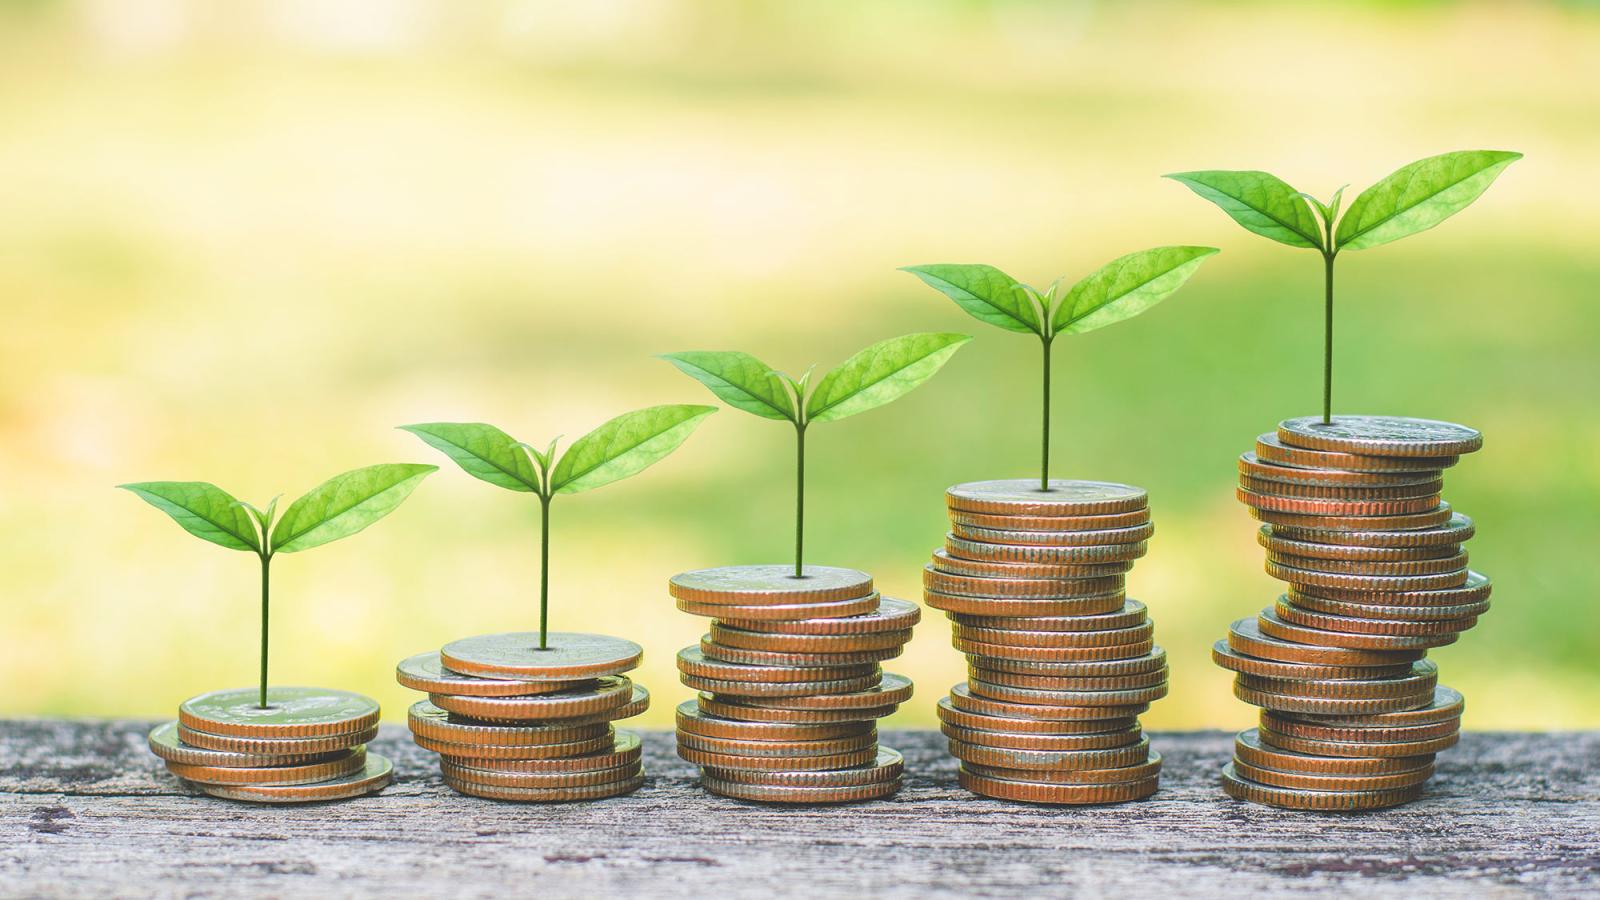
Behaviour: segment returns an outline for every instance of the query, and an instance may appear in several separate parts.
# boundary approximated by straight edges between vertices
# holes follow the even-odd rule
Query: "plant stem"
[[[541,493],[540,554],[540,598],[539,621],[539,650],[547,649],[548,617],[548,579],[549,557],[549,524],[551,497]]]
[[[1040,490],[1049,492],[1050,428],[1051,352],[1051,341],[1045,338],[1042,342],[1043,351],[1042,382],[1041,479]]]
[[[1324,361],[1323,424],[1331,424],[1331,388],[1333,361],[1334,289],[1334,264],[1335,254],[1325,252],[1325,316]]]
[[[261,567],[261,614],[260,641],[259,708],[264,709],[268,707],[267,697],[268,685],[269,615],[269,588],[270,554],[264,553],[260,555]]]
[[[797,468],[796,491],[795,554],[794,577],[803,577],[804,517],[805,426],[797,424],[796,460]]]

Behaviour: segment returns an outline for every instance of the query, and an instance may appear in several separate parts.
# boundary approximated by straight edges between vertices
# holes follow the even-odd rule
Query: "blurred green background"
[[[536,445],[651,402],[706,402],[710,395],[651,354],[680,349],[744,349],[794,373],[908,330],[965,330],[978,336],[932,383],[893,406],[811,434],[809,558],[872,571],[886,594],[918,598],[920,568],[943,534],[942,488],[960,480],[1027,475],[1036,463],[1036,360],[1031,339],[986,328],[895,267],[983,260],[1040,285],[1147,245],[1202,242],[1224,248],[1176,298],[1134,322],[1059,343],[1055,442],[1061,476],[1131,481],[1149,488],[1159,531],[1131,580],[1172,656],[1172,694],[1146,717],[1149,727],[1245,726],[1253,717],[1208,658],[1210,642],[1277,595],[1234,489],[1234,458],[1280,418],[1315,411],[1321,395],[1319,259],[1247,234],[1162,172],[1199,168],[1265,168],[1322,197],[1438,151],[1486,147],[1527,153],[1474,207],[1434,232],[1341,260],[1335,408],[1455,419],[1486,431],[1487,448],[1448,473],[1447,498],[1480,522],[1471,561],[1496,580],[1495,609],[1457,645],[1436,652],[1446,682],[1467,694],[1469,728],[1600,727],[1600,471],[1599,256],[1600,10],[1541,4],[757,2],[512,3],[120,0],[11,3],[0,5],[0,706],[9,715],[167,715],[188,694],[253,682],[256,646],[256,562],[196,540],[113,484],[146,479],[207,479],[258,503],[372,461],[446,461],[394,425],[439,419],[491,421]],[[537,504],[445,468],[377,528],[274,566],[274,680],[371,692],[396,719],[415,697],[391,681],[396,660],[460,636],[535,625]],[[784,559],[790,545],[792,437],[784,425],[724,410],[674,456],[640,478],[554,506],[553,626],[626,635],[645,644],[656,726],[684,696],[671,660],[706,624],[674,609],[663,586],[680,569]],[[930,725],[934,700],[964,672],[942,616],[931,615],[895,669],[920,684],[896,724]]]

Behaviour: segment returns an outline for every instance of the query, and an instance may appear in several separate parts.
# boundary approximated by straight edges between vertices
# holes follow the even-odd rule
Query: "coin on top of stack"
[[[644,783],[639,736],[614,728],[612,722],[638,715],[649,707],[649,693],[624,675],[642,660],[642,648],[633,642],[602,635],[550,631],[542,648],[538,632],[483,635],[451,642],[438,651],[418,654],[399,662],[395,675],[400,684],[430,695],[410,708],[408,722],[416,744],[439,755],[444,782],[460,793],[492,799],[531,802],[558,802],[599,799],[631,793]]]
[[[883,798],[899,791],[904,763],[898,751],[878,745],[876,721],[890,714],[913,693],[910,679],[883,671],[880,664],[900,654],[921,614],[916,604],[878,595],[869,574],[846,568],[806,565],[798,578],[790,566],[767,565],[712,568],[681,573],[670,580],[669,589],[679,609],[714,620],[698,645],[684,648],[677,657],[681,681],[699,694],[676,708],[678,755],[701,768],[703,785],[712,792],[741,800],[784,803],[843,803]]]
[[[969,677],[938,702],[937,711],[952,754],[961,761],[959,780],[970,791],[993,798],[1051,804],[1115,803],[1147,797],[1157,791],[1161,760],[1143,734],[1137,717],[1167,692],[1167,655],[1153,640],[1153,628],[1144,603],[1125,597],[1125,575],[1145,552],[1153,527],[1144,489],[1107,482],[1055,480],[1046,492],[1037,481],[986,481],[956,485],[946,492],[951,532],[923,572],[925,605],[944,611],[952,623],[953,645],[967,656]]]
[[[174,775],[207,794],[221,798],[266,803],[295,803],[353,798],[380,790],[392,780],[391,761],[366,749],[366,744],[376,736],[380,711],[377,702],[360,694],[318,688],[274,687],[268,689],[264,705],[258,687],[218,691],[192,697],[179,706],[179,719],[158,725],[148,736],[149,747]]]
[[[1287,583],[1287,591],[1255,618],[1233,622],[1228,637],[1213,646],[1213,661],[1236,673],[1235,696],[1261,708],[1259,727],[1238,735],[1233,762],[1223,772],[1224,789],[1237,798],[1296,809],[1351,810],[1393,806],[1417,798],[1433,770],[1433,755],[1456,742],[1464,703],[1459,693],[1438,684],[1438,670],[1425,651],[1455,642],[1489,607],[1490,580],[1469,568],[1464,544],[1476,526],[1442,499],[1443,471],[1483,445],[1479,431],[1453,423],[1399,417],[1337,416],[1325,424],[1319,416],[1286,420],[1239,458],[1239,499],[1262,524],[1258,533],[1269,575]]]

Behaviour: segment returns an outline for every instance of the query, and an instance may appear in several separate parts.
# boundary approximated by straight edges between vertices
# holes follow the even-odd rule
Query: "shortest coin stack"
[[[888,797],[902,785],[903,760],[896,750],[878,747],[875,723],[911,696],[913,684],[902,676],[883,672],[878,663],[899,655],[921,613],[915,604],[878,596],[868,574],[850,569],[807,566],[800,578],[785,566],[745,566],[690,571],[671,578],[669,589],[680,610],[715,619],[699,645],[685,648],[677,655],[681,681],[701,693],[677,707],[678,752],[681,758],[701,767],[703,787],[722,796],[754,801],[794,803],[845,803]]]
[[[968,681],[955,685],[936,708],[952,754],[960,760],[959,782],[972,792],[999,799],[1050,804],[1100,804],[1142,799],[1157,791],[1161,760],[1144,735],[1137,717],[1167,692],[1166,654],[1153,640],[1153,626],[1143,604],[1124,595],[1125,574],[1144,553],[1153,530],[1145,490],[1127,485],[1087,481],[1052,481],[1047,492],[1035,481],[987,481],[956,485],[946,492],[951,531],[923,573],[925,604],[944,611],[952,623],[954,646],[968,656]]]
[[[644,713],[650,703],[647,691],[622,675],[638,666],[643,650],[630,641],[599,635],[551,632],[542,650],[538,632],[480,635],[446,644],[439,652],[420,653],[399,662],[395,675],[400,684],[430,695],[410,708],[408,720],[416,744],[439,755],[444,782],[461,793],[493,799],[529,802],[558,802],[598,799],[630,793],[644,783],[639,736],[614,729],[611,722]]]
[[[376,736],[380,710],[376,701],[355,693],[314,688],[284,687],[268,689],[265,706],[256,687],[213,692],[191,698],[179,706],[179,718],[156,727],[147,737],[151,750],[165,761],[169,771],[206,794],[228,799],[267,803],[294,803],[344,799],[376,792],[391,782],[392,767],[388,759],[367,751],[365,745]]]

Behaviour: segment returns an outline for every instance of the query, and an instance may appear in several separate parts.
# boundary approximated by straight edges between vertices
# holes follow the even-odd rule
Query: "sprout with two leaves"
[[[1051,351],[1057,336],[1084,333],[1131,318],[1171,295],[1183,285],[1205,258],[1219,251],[1212,247],[1170,246],[1140,251],[1117,258],[1061,293],[1059,279],[1044,290],[1017,281],[997,268],[980,264],[937,264],[903,268],[948,297],[973,317],[1012,332],[1036,334],[1042,344],[1042,412],[1040,490],[1049,492]]]
[[[550,506],[555,496],[594,489],[633,476],[666,457],[682,444],[706,416],[717,410],[707,405],[661,405],[626,413],[606,422],[573,443],[557,460],[557,437],[542,452],[490,424],[442,422],[400,426],[453,459],[468,475],[509,490],[536,494],[540,502],[540,557],[539,650],[548,649],[548,590]]]
[[[1331,423],[1334,284],[1334,260],[1341,251],[1371,248],[1430,229],[1474,202],[1504,169],[1523,155],[1515,152],[1475,150],[1441,154],[1405,165],[1358,195],[1340,218],[1342,186],[1326,204],[1263,171],[1196,171],[1167,175],[1212,202],[1247,230],[1289,246],[1316,250],[1323,256],[1325,283],[1324,326],[1323,424]]]
[[[716,396],[736,408],[765,418],[791,422],[796,433],[796,492],[794,577],[803,578],[805,438],[809,426],[845,418],[892,402],[930,379],[971,336],[951,333],[919,333],[889,339],[867,347],[821,377],[812,390],[810,369],[797,379],[777,371],[749,354],[735,351],[691,351],[665,354],[661,357],[711,390]]]
[[[278,498],[273,498],[264,511],[207,482],[145,482],[120,485],[167,514],[189,533],[229,549],[254,552],[260,560],[261,606],[259,708],[268,709],[269,586],[270,562],[276,554],[302,551],[355,534],[395,510],[436,466],[421,464],[381,464],[353,470],[330,478],[290,504],[280,519],[276,517]]]

